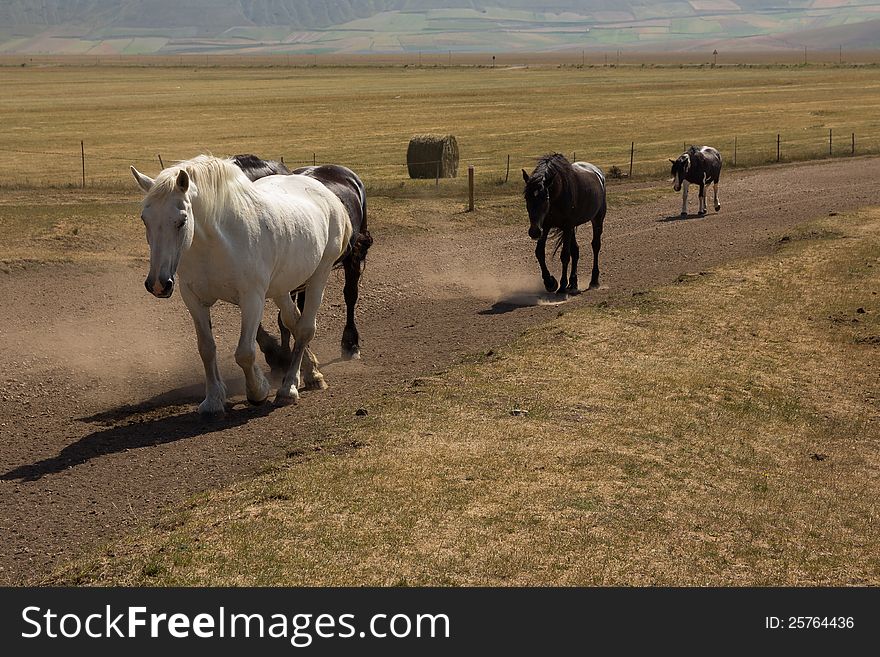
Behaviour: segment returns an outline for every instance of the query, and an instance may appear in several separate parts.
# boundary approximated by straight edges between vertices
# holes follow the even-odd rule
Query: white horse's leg
[[[718,185],[717,181],[713,183],[714,204],[715,212],[719,212],[721,208],[721,205],[718,199],[718,188],[717,190]]]
[[[305,388],[323,390],[327,387],[323,376],[318,368],[318,361],[311,349],[307,347],[305,351],[305,359],[303,369],[303,382],[297,381],[297,389],[302,383]],[[300,314],[298,307],[289,294],[286,294],[280,298],[274,300],[280,311],[282,322],[292,336],[295,332],[295,326],[299,320]]]
[[[256,363],[256,333],[263,315],[265,300],[263,294],[252,294],[242,298],[240,303],[241,315],[241,329],[240,338],[235,353],[235,359],[237,363],[243,370],[246,382],[246,394],[249,401],[255,404],[259,404],[265,401],[270,391],[270,386],[260,367]]]
[[[701,184],[699,194],[699,214],[706,214],[707,210],[706,189],[705,184]]]
[[[324,289],[329,272],[321,276],[314,276],[304,291],[305,301],[303,310],[293,330],[295,342],[290,369],[285,376],[276,396],[276,403],[283,404],[293,403],[297,401],[299,396],[297,389],[299,374],[304,354],[316,332],[316,320],[317,312],[323,297]]]
[[[216,357],[216,346],[212,330],[210,311],[210,306],[206,306],[191,293],[186,285],[180,285],[181,295],[193,320],[196,332],[199,353],[204,366],[206,381],[206,397],[198,409],[199,413],[206,416],[224,414],[227,394],[225,385],[220,375]]]
[[[685,180],[682,184],[682,206],[681,215],[686,217],[687,213],[687,207],[688,195],[689,183]]]

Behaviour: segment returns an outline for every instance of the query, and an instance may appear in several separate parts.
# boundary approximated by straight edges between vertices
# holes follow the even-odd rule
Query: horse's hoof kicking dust
[[[350,348],[343,346],[341,351],[341,355],[342,359],[346,361],[351,360],[360,360],[361,356],[359,348],[357,347]]]

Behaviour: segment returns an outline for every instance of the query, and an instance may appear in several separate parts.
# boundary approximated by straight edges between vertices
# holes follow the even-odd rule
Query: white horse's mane
[[[184,169],[197,189],[194,205],[202,210],[197,213],[197,220],[215,223],[232,213],[240,216],[249,214],[257,205],[257,190],[241,169],[230,160],[203,154],[166,168],[158,175],[144,202],[162,197],[172,192],[175,188],[180,169]]]

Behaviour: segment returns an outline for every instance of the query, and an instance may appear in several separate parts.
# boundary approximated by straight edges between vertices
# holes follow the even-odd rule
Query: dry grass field
[[[777,254],[683,276],[673,285],[634,295],[629,302],[567,311],[513,343],[438,375],[413,379],[399,394],[366,401],[369,414],[353,427],[347,420],[328,443],[291,452],[256,478],[178,505],[154,526],[50,577],[49,583],[116,585],[621,585],[859,585],[880,583],[878,497],[880,395],[876,367],[880,325],[880,210],[812,223],[782,238]]]
[[[488,68],[379,67],[288,68],[200,66],[197,61],[191,67],[71,66],[0,66],[3,95],[0,102],[0,188],[80,185],[81,181],[80,140],[85,142],[87,186],[129,189],[128,163],[155,174],[160,154],[166,164],[202,152],[224,155],[250,151],[290,163],[341,162],[359,171],[374,192],[432,191],[433,183],[406,179],[405,152],[410,135],[427,132],[452,133],[459,138],[463,162],[458,181],[442,181],[441,188],[461,192],[464,165],[475,164],[484,195],[498,189],[510,154],[512,184],[519,185],[518,168],[531,168],[535,156],[554,150],[628,172],[631,141],[635,143],[635,176],[656,178],[666,173],[667,159],[681,152],[685,143],[714,143],[732,165],[735,137],[739,167],[776,161],[776,133],[782,133],[782,160],[828,157],[828,129],[834,130],[833,154],[843,156],[851,152],[851,134],[856,133],[856,153],[880,152],[880,116],[875,110],[880,81],[877,67],[600,67],[595,68],[502,66]]]

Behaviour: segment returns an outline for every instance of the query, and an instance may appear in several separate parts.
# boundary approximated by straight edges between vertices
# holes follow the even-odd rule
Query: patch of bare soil
[[[240,373],[232,359],[238,328],[238,310],[219,305],[214,313],[219,352],[237,404],[222,421],[205,423],[193,411],[203,395],[202,370],[189,317],[178,295],[167,301],[154,300],[143,290],[144,267],[116,263],[100,268],[77,265],[28,266],[0,274],[0,536],[0,584],[22,584],[39,580],[49,568],[109,540],[137,524],[152,522],[163,505],[260,469],[269,461],[328,441],[338,413],[356,423],[356,411],[375,395],[392,394],[414,378],[448,366],[465,355],[490,349],[559,312],[559,301],[570,307],[623,297],[729,260],[769,252],[787,228],[819,215],[880,203],[880,167],[871,159],[772,168],[727,176],[720,185],[722,213],[680,220],[672,216],[681,200],[672,192],[662,201],[610,211],[601,253],[602,287],[565,300],[543,293],[525,218],[521,227],[447,228],[438,231],[390,236],[378,229],[363,283],[359,316],[363,361],[337,361],[344,310],[340,275],[333,280],[322,308],[315,347],[330,389],[304,395],[297,407],[248,406],[243,399]],[[590,265],[589,228],[581,230],[581,280],[587,280]]]

